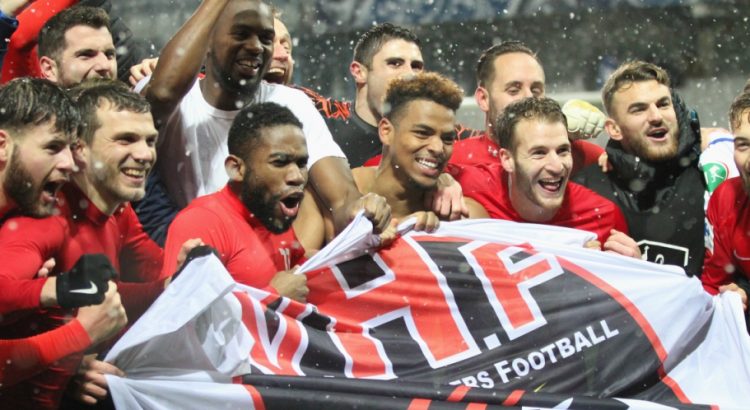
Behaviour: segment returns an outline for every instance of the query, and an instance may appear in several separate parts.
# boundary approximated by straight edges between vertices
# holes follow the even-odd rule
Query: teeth
[[[238,63],[242,65],[248,66],[255,69],[260,67],[260,62],[252,60],[239,60]]]
[[[437,162],[425,159],[417,159],[417,162],[421,165],[432,169],[436,169],[438,165],[438,163]]]
[[[137,178],[141,178],[145,176],[146,175],[146,171],[142,169],[124,169],[122,172],[128,176]]]
[[[548,189],[552,189],[556,190],[560,188],[562,184],[562,180],[549,181],[545,181],[541,180],[543,181],[539,181],[540,185]]]

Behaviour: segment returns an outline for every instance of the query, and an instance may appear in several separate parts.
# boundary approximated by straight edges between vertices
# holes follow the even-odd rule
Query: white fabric
[[[664,370],[692,402],[718,404],[723,409],[746,408],[746,399],[740,392],[750,391],[750,339],[745,331],[739,298],[731,292],[715,296],[706,293],[696,278],[687,278],[680,269],[580,247],[594,234],[559,227],[479,220],[443,223],[434,234],[513,244],[529,244],[541,255],[552,255],[584,270],[619,294],[619,302],[631,306],[653,331],[658,344],[665,349]],[[266,292],[233,283],[217,258],[210,256],[191,263],[182,274],[113,348],[107,358],[128,375],[126,380],[107,375],[117,408],[232,408],[247,404],[249,395],[241,385],[226,385],[231,377],[247,372],[250,362],[260,367],[247,353],[259,345],[273,361],[281,331],[270,340],[254,340],[253,334],[263,335],[264,324],[242,322],[237,293],[246,293],[254,305],[267,296]],[[378,240],[370,234],[371,223],[360,215],[343,235],[300,269],[300,273],[343,260],[340,255],[358,256]],[[622,401],[633,408],[668,408],[632,400]],[[399,227],[407,242],[411,236],[425,234],[409,232],[408,220]],[[275,314],[283,315],[285,300]],[[226,397],[212,405],[218,393]],[[705,340],[698,332],[707,329]],[[213,391],[209,380],[218,383]],[[315,307],[307,305],[306,313]]]
[[[159,145],[159,160],[161,175],[168,192],[178,206],[183,207],[196,197],[216,192],[227,183],[228,177],[224,167],[224,161],[228,154],[227,138],[232,121],[239,111],[224,111],[211,106],[203,97],[200,87],[200,81],[196,81],[161,131]],[[326,157],[346,157],[333,139],[324,121],[310,100],[300,91],[282,85],[272,84],[262,81],[253,102],[274,102],[289,108],[301,122],[306,139],[309,156],[308,168],[312,168],[319,159]]]

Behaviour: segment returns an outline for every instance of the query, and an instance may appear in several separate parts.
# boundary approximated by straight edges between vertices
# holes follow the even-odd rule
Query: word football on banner
[[[108,377],[116,405],[126,408],[173,408],[184,403],[187,407],[216,408],[353,408],[468,408],[472,406],[574,408],[742,408],[750,391],[750,341],[745,330],[739,298],[732,294],[710,297],[695,278],[687,278],[681,270],[583,248],[593,234],[563,228],[498,221],[466,221],[444,224],[433,234],[411,232],[404,224],[401,239],[379,250],[368,221],[358,217],[349,228],[299,270],[306,275],[310,291],[306,305],[235,283],[215,257],[196,259],[110,352],[108,359],[126,372],[128,378]]]

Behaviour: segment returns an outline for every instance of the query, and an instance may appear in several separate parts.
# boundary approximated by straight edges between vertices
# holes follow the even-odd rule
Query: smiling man
[[[218,192],[197,199],[177,215],[169,230],[165,247],[166,262],[176,258],[183,242],[190,238],[200,238],[207,245],[216,249],[221,260],[235,281],[304,302],[307,292],[305,276],[292,274],[291,269],[305,254],[291,226],[298,213],[308,175],[308,154],[301,122],[286,108],[274,103],[261,103],[241,109],[230,129],[228,141],[229,153],[225,161],[226,170],[230,177],[229,183]],[[164,272],[167,276],[176,269],[174,264],[165,262]]]
[[[274,28],[275,34],[272,60],[269,69],[263,78],[266,82],[286,85],[290,85],[293,74],[294,60],[292,54],[293,44],[291,36],[286,26],[280,18],[280,13],[277,9],[274,14]]]
[[[614,203],[577,184],[569,182],[573,161],[565,117],[559,105],[553,100],[546,98],[527,98],[508,105],[496,122],[495,137],[500,143],[500,163],[461,167],[455,176],[463,187],[466,196],[477,202],[469,202],[470,214],[475,217],[488,216],[499,219],[561,226],[585,230],[595,233],[602,248],[628,256],[639,257],[637,245],[628,235],[624,217]]]
[[[697,116],[693,116],[671,90],[669,76],[661,67],[641,61],[624,63],[612,74],[603,87],[602,96],[605,109],[609,116],[604,126],[611,139],[606,149],[612,170],[604,174],[599,166],[589,166],[576,175],[575,180],[614,202],[625,214],[630,233],[639,245],[644,259],[654,262],[680,266],[690,275],[699,275],[702,269],[704,252],[704,192],[707,184],[698,166],[701,138]]]
[[[450,159],[456,136],[456,113],[463,99],[462,90],[452,81],[436,73],[419,73],[414,75],[395,79],[390,82],[384,97],[386,110],[378,124],[378,133],[383,145],[383,157],[378,167],[360,167],[353,170],[355,181],[361,193],[376,193],[385,197],[391,207],[394,223],[412,216],[417,216],[415,230],[434,229],[438,223],[438,217],[425,206],[425,198],[438,189],[438,181]],[[318,249],[333,236],[330,215],[310,197],[303,202],[300,219],[295,224],[300,240],[308,251]]]
[[[733,290],[740,293],[747,311],[747,283],[750,278],[750,213],[750,92],[746,91],[736,98],[731,106],[729,115],[731,128],[734,135],[734,157],[740,176],[726,181],[717,188],[710,200],[707,212],[707,228],[710,240],[706,242],[706,258],[701,279],[704,287],[711,295],[726,290]],[[736,284],[744,281],[744,289]]]
[[[168,197],[159,192],[159,183],[148,195],[141,208],[159,210],[169,207],[181,209],[198,196],[214,193],[222,188],[229,178],[224,164],[227,153],[228,129],[242,107],[252,103],[273,102],[288,107],[304,126],[303,131],[309,152],[309,163],[311,186],[327,207],[333,209],[337,229],[343,229],[358,209],[364,208],[378,230],[384,229],[389,221],[389,211],[384,199],[373,196],[365,198],[357,191],[343,153],[333,139],[323,120],[307,97],[302,92],[280,85],[261,81],[271,63],[275,35],[273,15],[270,6],[257,0],[230,0],[208,1],[204,0],[193,15],[164,48],[153,76],[143,92],[152,105],[152,110],[160,135],[159,155],[161,159],[158,170]],[[153,219],[143,211],[142,216],[155,231],[169,224],[174,216],[155,213]],[[204,61],[206,71],[204,80],[195,80]]]
[[[143,231],[129,202],[143,197],[146,176],[156,160],[155,146],[157,135],[150,112],[149,104],[139,95],[131,93],[124,84],[111,80],[83,83],[74,92],[82,120],[74,156],[79,170],[71,175],[72,182],[63,187],[56,213],[52,217],[41,219],[20,217],[7,220],[0,237],[0,259],[10,261],[3,268],[3,275],[14,275],[19,281],[34,278],[43,261],[54,258],[57,263],[50,275],[61,280],[61,272],[69,272],[84,254],[98,253],[104,255],[116,272],[115,281],[128,317],[135,321],[163,290],[166,282],[159,279],[163,252]],[[70,355],[32,378],[8,389],[9,396],[21,398],[19,403],[13,403],[13,408],[57,408],[66,385],[81,364],[82,352]],[[75,306],[68,305],[52,306],[28,312],[28,319],[1,326],[0,336],[30,336],[61,327],[76,313]],[[94,389],[83,392],[84,400],[90,403],[106,396],[106,380],[100,375],[93,383],[83,382],[82,387]],[[118,370],[97,361],[88,361],[86,365],[96,373],[113,372]],[[99,292],[99,286],[92,282],[84,291]],[[12,224],[13,230],[5,230],[6,224]]]
[[[463,165],[493,164],[499,161],[499,141],[495,140],[493,129],[499,116],[510,103],[531,97],[544,97],[546,92],[545,75],[540,59],[530,48],[518,41],[506,41],[492,46],[484,51],[480,57],[476,67],[477,88],[474,95],[478,106],[485,114],[485,131],[479,135],[457,141],[451,162]],[[596,137],[601,130],[604,116],[598,109],[581,100],[572,100],[563,107],[568,123],[574,174],[585,166],[596,162],[604,150],[597,145],[582,139]]]
[[[79,6],[63,10],[51,18],[40,31],[38,43],[38,52],[41,71],[44,77],[66,88],[71,87],[89,79],[104,78],[113,79],[117,78],[117,68],[116,51],[112,35],[110,31],[110,18],[102,8]]]
[[[32,378],[71,355],[78,354],[116,333],[127,321],[116,286],[105,272],[97,272],[102,279],[96,292],[79,293],[89,287],[90,271],[47,277],[45,273],[53,268],[48,265],[39,272],[43,260],[29,261],[18,254],[18,249],[0,240],[0,311],[0,393],[4,408],[47,408],[56,406],[48,397],[49,389],[33,390],[14,387]],[[10,215],[50,216],[55,209],[55,192],[73,170],[73,161],[70,146],[80,123],[80,117],[71,100],[59,87],[46,80],[25,78],[11,81],[0,89],[0,237],[23,243],[31,239],[24,236],[13,219],[5,220]],[[28,314],[36,308],[53,308],[59,306],[92,306],[79,309],[76,317],[69,317],[65,324],[45,332],[36,328],[47,324],[29,320]],[[18,264],[29,262],[29,276],[19,279]],[[64,386],[52,386],[59,391]]]

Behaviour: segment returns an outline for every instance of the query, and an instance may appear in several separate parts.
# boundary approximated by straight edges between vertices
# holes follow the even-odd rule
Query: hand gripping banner
[[[703,291],[700,282],[675,268],[582,248],[593,234],[556,227],[487,220],[445,223],[433,234],[409,231],[409,223],[402,224],[402,237],[387,248],[377,250],[369,221],[358,217],[349,228],[299,270],[307,275],[310,292],[307,305],[234,283],[216,257],[197,258],[117,344],[106,357],[127,374],[125,378],[107,376],[117,408],[399,408],[403,409],[462,408],[707,408],[746,408],[750,389],[750,344],[737,294],[712,297]]]

